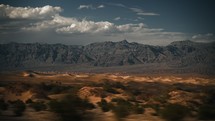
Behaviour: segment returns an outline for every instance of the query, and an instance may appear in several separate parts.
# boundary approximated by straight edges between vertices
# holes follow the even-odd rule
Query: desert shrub
[[[126,89],[126,87],[120,82],[115,82],[113,86],[113,87],[117,88]]]
[[[155,110],[155,113],[152,113],[152,115],[157,116],[159,115],[161,107],[160,109],[160,105],[156,104],[152,104],[154,105],[148,105],[145,107],[149,107]]]
[[[131,94],[135,96],[142,94],[141,93],[141,91],[137,89],[133,89],[132,91],[131,89]]]
[[[13,111],[16,116],[22,116],[22,115],[26,108],[26,106],[24,102],[20,100],[16,100],[18,101],[13,102]]]
[[[124,102],[125,100],[122,98],[120,98],[116,97],[118,98],[113,98],[112,97],[111,102],[116,102],[116,103],[120,102]]]
[[[45,106],[47,105],[42,102],[34,102],[30,104],[30,108],[31,107],[36,111],[41,111],[46,109],[47,107]]]
[[[198,115],[199,119],[204,120],[214,120],[215,118],[215,105],[210,105],[207,104],[200,106],[198,113]]]
[[[58,84],[58,82],[54,83],[45,83],[44,82],[40,83],[37,87],[39,89],[49,93],[50,94],[58,94],[62,92],[64,92],[70,89],[70,87],[69,86],[65,86],[61,85],[60,81]]]
[[[203,102],[204,104],[199,107],[198,112],[198,118],[204,120],[214,120],[215,118],[215,89],[212,87],[208,87],[204,90],[205,92],[205,94],[208,94],[204,97],[203,98]]]
[[[8,104],[2,99],[0,99],[0,110],[7,110],[8,106]]]
[[[29,100],[25,100],[27,101],[24,103],[29,104],[33,103],[32,99],[27,99]]]
[[[116,98],[112,100],[112,102],[116,102],[116,105],[112,108],[114,109],[112,109],[117,118],[122,118],[128,116],[132,110],[132,104],[128,101],[121,98]]]
[[[100,102],[98,102],[98,104],[101,108],[103,112],[107,112],[112,108],[112,104],[107,102],[106,100],[102,98]]]
[[[108,85],[104,85],[106,86],[103,86],[104,91],[115,94],[119,94],[120,93],[113,88],[111,87],[113,86]]]
[[[215,105],[215,89],[210,89],[210,88],[206,90],[205,93],[206,95],[207,93],[207,96],[203,98],[204,105],[205,104],[211,104]]]
[[[165,107],[164,107],[163,111],[162,109],[160,113],[162,117],[168,121],[180,121],[189,113],[189,109],[187,107],[177,104],[169,104]]]
[[[112,110],[115,115],[117,118],[118,119],[124,118],[125,117],[132,113],[138,114],[142,114],[144,112],[144,108],[140,105],[137,102],[135,105],[130,102],[129,101],[122,98],[113,98],[110,103],[106,103],[108,102],[104,99],[101,99],[101,103],[100,101],[98,104],[102,109],[105,113],[106,112],[110,110]]]
[[[86,99],[82,100],[82,101],[80,105],[82,107],[83,105],[84,109],[94,109],[95,107],[96,106],[91,103]]]
[[[140,105],[137,103],[133,106],[132,111],[136,114],[140,114],[144,113],[144,108]]]
[[[129,107],[125,105],[116,105],[118,106],[114,106],[113,111],[116,117],[118,118],[122,118],[128,116],[130,112]]]
[[[73,95],[69,95],[64,98],[64,99],[60,101],[52,100],[49,102],[49,106],[51,110],[52,111],[58,113],[61,117],[63,121],[81,121],[83,120],[83,116],[82,116],[86,109],[90,109],[94,108],[94,105],[90,103],[86,100],[83,100],[78,97],[79,96]]]
[[[105,92],[106,91],[110,93],[117,94],[118,94],[120,93],[113,88],[124,88],[124,86],[120,83],[122,82],[112,82],[108,80],[102,80],[104,81],[102,85]]]
[[[168,101],[167,100],[169,97],[165,95],[160,95],[162,96],[157,96],[153,98],[154,100],[159,102],[163,104],[164,104]]]

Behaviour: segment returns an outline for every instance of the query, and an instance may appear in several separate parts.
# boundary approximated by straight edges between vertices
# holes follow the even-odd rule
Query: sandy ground
[[[2,84],[10,82],[24,82],[37,83],[55,81],[61,82],[63,85],[84,84],[82,83],[99,82],[105,80],[125,82],[131,82],[129,81],[138,82],[157,82],[167,84],[171,84],[180,83],[184,84],[205,85],[215,85],[215,78],[211,78],[198,76],[194,75],[189,76],[165,75],[145,75],[137,74],[139,75],[122,74],[114,73],[116,74],[106,73],[102,74],[86,73],[77,73],[79,74],[71,73],[66,73],[62,74],[50,73],[21,72],[17,73],[0,73],[0,81]],[[54,113],[47,111],[35,112],[32,108],[27,108],[27,109],[22,117],[16,117],[0,116],[0,121],[53,121],[57,121],[58,119]],[[134,115],[130,115],[123,121],[165,121],[157,116],[150,115],[155,111],[150,108],[146,108],[144,114]],[[5,100],[15,100],[19,99],[25,101],[30,98],[34,95],[29,91],[24,92],[20,94],[16,94],[9,92],[2,87],[0,87],[0,96],[3,92],[5,95]],[[111,112],[105,112],[107,113],[102,112],[100,108],[97,108],[89,111],[96,117],[96,121],[116,121],[115,115]],[[96,105],[101,99],[95,96],[89,96],[89,101]],[[59,94],[57,95],[48,95],[52,99],[60,99],[67,94]],[[111,98],[107,97],[105,100],[110,101]],[[185,121],[194,121],[194,119],[188,119]],[[11,112],[6,112],[6,116],[7,114],[11,114]],[[174,99],[170,100],[174,102]],[[189,96],[189,94],[186,95]]]

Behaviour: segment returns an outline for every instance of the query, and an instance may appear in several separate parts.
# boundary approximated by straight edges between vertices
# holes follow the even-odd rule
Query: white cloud
[[[106,7],[103,5],[99,5],[96,7],[91,4],[87,5],[80,5],[77,9],[81,10],[84,9],[93,9],[91,10],[96,9],[100,9]]]
[[[145,25],[142,23],[138,23],[140,24],[127,24],[116,26],[119,31],[127,33],[130,32],[144,31],[145,31]]]
[[[137,17],[138,20],[144,20],[144,18],[142,17]]]
[[[210,42],[215,41],[215,37],[213,33],[209,33],[205,34],[200,34],[194,35],[192,36],[192,40],[198,42]]]
[[[116,25],[113,23],[106,21],[101,21],[97,22],[83,19],[84,20],[78,20],[75,18],[69,18],[63,17],[59,15],[57,15],[52,18],[53,19],[41,21],[22,28],[22,30],[27,31],[41,31],[49,29],[54,29],[57,33],[64,34],[84,33],[94,33],[113,34],[124,33],[128,33],[140,31],[146,32],[153,31],[155,30],[153,29],[144,28],[147,26],[142,23],[136,24],[130,24]]]
[[[84,9],[96,9],[91,5],[80,5],[78,8],[79,10]]]
[[[148,13],[142,12],[144,13],[137,13],[137,15],[150,16],[159,16],[159,14],[153,13]]]
[[[129,8],[130,10],[134,12],[138,15],[149,16],[158,16],[160,14],[149,12],[145,12],[141,9],[137,8]]]
[[[142,13],[144,11],[142,9],[136,8],[128,8],[134,12],[138,13]]]
[[[104,8],[106,6],[102,5],[100,5],[96,8]]]
[[[71,18],[63,17],[59,15],[56,15],[51,18],[53,19],[47,20],[46,20],[35,23],[30,24],[30,26],[23,27],[22,30],[29,31],[41,31],[46,29],[50,29],[58,27],[67,26],[72,24],[78,21],[74,18]]]
[[[108,5],[119,7],[127,8],[124,4],[118,3],[108,3]]]
[[[65,27],[57,28],[56,31],[58,33],[72,34],[77,33],[88,33],[95,34],[93,33],[107,34],[112,34],[129,33],[140,31],[149,32],[148,29],[143,28],[146,26],[142,23],[136,24],[130,24],[116,25],[113,23],[106,21],[95,22],[93,21],[81,20],[83,21],[72,21],[74,22],[70,25]]]
[[[13,7],[5,5],[1,5],[0,17],[7,17],[11,19],[15,18],[36,19],[36,21],[20,20],[26,22],[26,24],[19,24],[19,22],[13,22],[12,28],[17,26],[19,30],[21,26],[21,31],[15,35],[21,37],[16,39],[23,40],[24,36],[26,40],[30,40],[35,42],[42,41],[46,40],[50,42],[53,41],[57,42],[62,39],[62,43],[67,43],[74,44],[73,41],[78,42],[75,44],[84,44],[99,41],[105,41],[109,40],[114,41],[125,39],[146,44],[150,44],[163,45],[167,44],[173,41],[187,39],[185,34],[177,32],[167,32],[161,28],[149,28],[146,24],[142,23],[131,23],[119,25],[106,21],[95,21],[83,19],[84,20],[77,19],[74,17],[65,17],[58,14],[63,10],[59,7],[47,6],[34,8],[30,7]],[[11,33],[10,34],[0,35],[3,39],[8,40],[6,39],[11,39],[10,36],[14,36]],[[16,16],[10,12],[15,10]],[[135,9],[135,11],[141,12],[141,10]],[[35,15],[28,14],[33,12]],[[9,11],[6,15],[5,11]],[[119,19],[126,19],[124,18],[116,18]],[[142,19],[141,17],[136,19]]]
[[[28,7],[14,7],[7,5],[1,4],[0,7],[0,17],[8,18],[13,19],[42,19],[51,17],[61,12],[63,10],[59,7],[55,7],[47,5],[43,7],[34,7],[36,8]]]
[[[114,30],[114,24],[106,21],[97,22],[91,21],[83,20],[81,21],[75,21],[70,25],[65,27],[59,28],[56,29],[56,32],[59,33],[73,34],[76,33],[97,33],[106,32]]]
[[[114,18],[115,21],[117,21],[121,19],[121,17],[118,17]]]
[[[144,16],[158,16],[161,15],[156,13],[150,12],[146,12],[139,8],[128,7],[123,4],[119,3],[109,3],[108,5],[119,7],[128,9],[137,14],[137,15]]]

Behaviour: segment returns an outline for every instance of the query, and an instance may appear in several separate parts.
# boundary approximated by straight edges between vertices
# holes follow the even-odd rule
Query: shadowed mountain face
[[[97,66],[118,66],[138,64],[154,64],[152,63],[161,64],[165,64],[169,66],[186,67],[188,66],[205,65],[214,67],[215,57],[214,55],[215,51],[215,43],[196,43],[188,40],[184,41],[173,42],[167,46],[156,46],[146,45],[135,43],[130,43],[125,40],[118,42],[108,42],[94,43],[84,46],[65,45],[59,44],[40,44],[36,43],[32,44],[22,44],[18,43],[0,44],[0,61],[1,69],[5,68],[24,67],[32,67],[52,65],[71,64],[83,64]]]

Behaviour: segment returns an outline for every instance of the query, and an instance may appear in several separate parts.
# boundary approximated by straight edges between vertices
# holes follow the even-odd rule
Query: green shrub
[[[133,107],[132,109],[135,114],[140,114],[144,113],[144,109],[141,105],[140,106],[137,102]]]
[[[116,88],[120,88],[124,90],[125,89],[127,88],[120,82],[115,82],[115,84],[113,86]]]
[[[90,103],[86,100],[83,100],[78,97],[79,96],[73,95],[69,95],[64,98],[64,99],[60,101],[52,100],[49,102],[49,106],[51,110],[52,111],[58,113],[61,117],[63,121],[81,121],[83,120],[83,116],[82,116],[86,109],[90,109],[94,108],[94,105]]]
[[[157,116],[159,115],[160,111],[160,105],[156,104],[152,105],[147,105],[156,111],[154,112],[156,113],[152,113],[152,115]]]
[[[118,105],[114,107],[113,110],[114,113],[117,118],[123,118],[129,115],[130,111],[129,107],[125,105]]]
[[[162,112],[160,112],[162,117],[168,121],[181,121],[189,112],[188,108],[184,106],[177,104],[170,104],[166,106],[166,108],[165,106],[163,110],[160,111]]]
[[[115,90],[115,89],[110,86],[105,86],[103,87],[104,91],[115,94],[119,94],[119,92]]]
[[[20,100],[16,100],[18,101],[13,102],[13,112],[14,112],[16,116],[22,116],[22,115],[26,108],[26,106],[24,102]]]
[[[119,82],[112,82],[108,80],[104,80],[103,85],[102,84],[104,91],[110,92],[108,93],[119,94],[119,92],[115,89],[113,88],[123,88],[123,85]]]
[[[198,114],[199,118],[199,119],[204,120],[215,120],[215,105],[209,105],[208,104],[200,106]]]
[[[32,102],[30,106],[36,111],[41,111],[46,109],[47,108],[45,104],[42,102],[33,102],[33,104]]]
[[[0,110],[7,110],[8,106],[8,105],[2,98],[0,101]]]
[[[24,103],[29,104],[33,103],[32,99],[27,99],[29,100],[25,100],[27,101]]]
[[[69,86],[65,86],[61,85],[61,83],[60,82],[52,83],[45,83],[44,82],[40,83],[37,87],[39,89],[49,93],[50,94],[58,94],[62,92],[68,91],[70,88]]]
[[[132,110],[132,106],[133,106],[130,102],[121,98],[116,98],[111,100],[113,101],[111,102],[116,102],[116,106],[112,107],[114,108],[112,109],[117,118],[122,118],[128,116]]]
[[[112,108],[112,104],[107,102],[106,100],[102,98],[100,102],[98,102],[98,104],[101,108],[103,112],[107,112]]]

